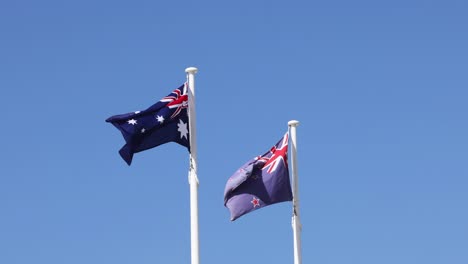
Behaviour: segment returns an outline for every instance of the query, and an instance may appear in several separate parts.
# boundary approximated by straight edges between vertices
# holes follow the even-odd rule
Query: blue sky
[[[466,1],[137,1],[20,1],[0,2],[0,110],[2,114],[0,193],[0,263],[16,264],[37,263],[58,264],[91,263],[190,263],[190,252],[188,162],[187,150],[176,144],[170,144],[136,155],[130,168],[116,153],[124,143],[120,133],[104,121],[109,116],[146,108],[185,82],[185,67],[194,66],[200,68],[196,77],[201,263],[292,263],[291,203],[283,203],[259,210],[232,222],[222,201],[226,179],[247,160],[268,150],[286,132],[288,120],[298,119],[298,164],[303,235],[303,263],[338,264],[468,263],[468,122],[468,30],[468,5]]]

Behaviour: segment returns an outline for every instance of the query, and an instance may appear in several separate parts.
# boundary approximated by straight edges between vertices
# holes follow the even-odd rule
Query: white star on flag
[[[180,119],[178,125],[177,123],[178,127],[178,131],[180,132],[180,138],[186,137],[184,138],[188,139],[188,136],[187,138],[188,133],[187,124],[185,123]]]
[[[156,118],[159,123],[162,124],[164,121],[165,120],[163,116],[161,116],[157,115]]]
[[[127,121],[129,123],[127,124],[136,125],[137,124],[137,120],[133,119],[131,119]]]

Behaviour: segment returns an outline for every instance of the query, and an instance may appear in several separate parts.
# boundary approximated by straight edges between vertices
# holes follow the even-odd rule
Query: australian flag
[[[105,121],[112,123],[116,128],[120,130],[126,142],[119,152],[122,158],[130,165],[134,154],[172,141],[184,146],[190,151],[188,121],[188,115],[187,111],[188,105],[187,84],[185,84],[173,91],[173,92],[145,110],[113,116]]]
[[[292,196],[287,159],[288,141],[288,133],[286,133],[282,139],[266,153],[249,161],[235,172],[229,179],[226,185],[224,195],[224,204],[229,210],[231,214],[231,222],[245,214],[272,204],[292,200]]]

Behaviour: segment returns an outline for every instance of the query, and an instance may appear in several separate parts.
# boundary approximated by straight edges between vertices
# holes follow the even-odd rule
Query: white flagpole
[[[300,221],[299,206],[299,195],[298,184],[297,161],[297,155],[296,132],[296,128],[299,124],[299,121],[295,120],[290,120],[288,124],[290,130],[291,148],[291,156],[292,178],[293,204],[293,210],[292,223],[294,242],[294,264],[302,264],[301,247],[301,232],[302,226]]]
[[[199,236],[198,213],[198,187],[199,183],[197,175],[197,155],[196,134],[196,130],[195,126],[196,122],[195,107],[195,92],[194,75],[197,73],[198,69],[194,67],[190,67],[185,70],[187,74],[188,86],[188,114],[189,124],[190,146],[190,169],[189,173],[190,195],[190,205],[191,227],[191,264],[199,264]]]

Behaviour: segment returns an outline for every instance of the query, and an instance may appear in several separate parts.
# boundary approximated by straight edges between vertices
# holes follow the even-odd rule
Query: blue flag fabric
[[[188,118],[187,110],[188,106],[187,85],[185,84],[173,91],[173,92],[145,110],[125,114],[117,115],[110,117],[105,121],[112,123],[116,128],[120,130],[126,142],[119,152],[122,158],[130,165],[132,161],[134,153],[140,152],[169,142],[175,142],[190,149],[189,139]]]
[[[231,222],[245,214],[272,204],[292,200],[292,195],[287,160],[288,138],[287,132],[282,139],[266,153],[249,161],[237,170],[229,179],[226,184],[224,195],[224,204],[229,210],[231,214]]]

